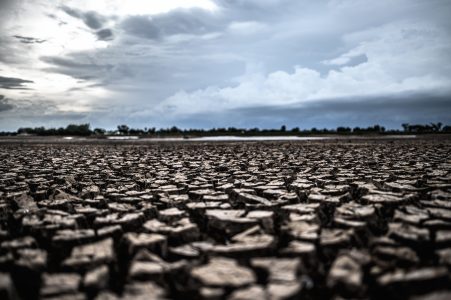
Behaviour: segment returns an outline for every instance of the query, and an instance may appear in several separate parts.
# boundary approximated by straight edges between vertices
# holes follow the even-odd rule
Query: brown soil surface
[[[27,143],[3,141],[0,147],[0,299],[301,299],[384,298],[451,299],[451,143],[449,139],[428,138],[407,140],[348,140],[316,142],[166,143],[130,143],[91,141],[73,143]]]

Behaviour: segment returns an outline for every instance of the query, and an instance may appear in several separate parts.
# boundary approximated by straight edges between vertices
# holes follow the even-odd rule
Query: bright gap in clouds
[[[72,0],[68,1],[61,1],[61,5],[76,6],[85,10],[89,10],[96,11],[103,14],[109,14],[121,16],[128,15],[148,15],[164,13],[177,8],[199,8],[211,11],[217,10],[216,4],[210,0],[86,0],[82,1],[76,0]],[[83,4],[79,5],[81,1]]]

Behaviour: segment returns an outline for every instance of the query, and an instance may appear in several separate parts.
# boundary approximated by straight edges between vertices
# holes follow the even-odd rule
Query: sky
[[[0,131],[33,126],[57,127],[69,124],[90,123],[92,127],[112,129],[121,124],[142,128],[178,126],[182,128],[243,127],[277,128],[281,126],[307,128],[333,128],[339,126],[367,126],[378,124],[391,128],[401,128],[402,123],[419,123],[440,122],[451,125],[451,0],[439,0],[176,0],[0,0]]]

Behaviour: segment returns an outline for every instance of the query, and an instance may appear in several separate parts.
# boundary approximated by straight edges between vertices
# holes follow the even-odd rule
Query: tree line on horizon
[[[231,127],[225,128],[199,129],[181,129],[175,126],[168,128],[163,128],[157,129],[154,127],[141,129],[137,128],[130,128],[127,124],[118,125],[116,130],[108,130],[101,128],[97,128],[91,129],[90,123],[80,124],[70,124],[65,127],[56,128],[34,127],[24,127],[20,128],[15,132],[0,132],[2,136],[30,135],[43,136],[96,136],[98,137],[112,135],[132,135],[156,137],[167,136],[186,136],[184,137],[197,136],[228,135],[298,135],[321,134],[414,134],[437,133],[451,133],[451,125],[444,126],[439,121],[438,123],[422,124],[410,124],[406,123],[402,124],[402,130],[394,129],[387,129],[383,126],[377,125],[366,127],[348,127],[340,126],[334,129],[329,129],[325,128],[321,129],[314,128],[301,130],[298,126],[290,129],[283,125],[278,129],[242,128]]]

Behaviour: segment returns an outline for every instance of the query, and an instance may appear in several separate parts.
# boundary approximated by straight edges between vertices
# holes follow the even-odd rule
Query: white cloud
[[[268,27],[264,24],[260,22],[252,21],[247,21],[245,22],[233,22],[229,24],[228,29],[231,33],[235,34],[246,35],[254,34],[262,31]]]
[[[368,61],[355,66],[344,66],[337,70],[331,70],[324,76],[315,70],[299,66],[295,67],[293,72],[277,71],[265,75],[261,73],[254,73],[242,76],[238,85],[220,88],[213,86],[191,92],[181,91],[170,97],[160,105],[157,111],[169,113],[174,116],[210,112],[256,106],[276,105],[288,105],[296,103],[307,103],[324,99],[347,97],[362,97],[395,94],[405,92],[451,91],[451,76],[449,67],[442,62],[450,60],[451,44],[441,29],[425,24],[401,23],[393,23],[388,25],[353,34],[345,38],[354,38],[359,37],[358,46],[336,58],[330,59],[329,64],[342,65],[348,62],[350,58],[360,55],[367,55]]]
[[[324,60],[322,63],[326,65],[335,66],[342,66],[348,64],[352,59],[357,57],[361,55],[365,55],[365,54],[361,46],[360,47],[354,48],[338,57],[328,60]]]

